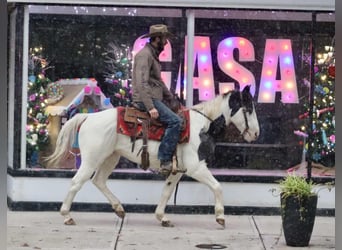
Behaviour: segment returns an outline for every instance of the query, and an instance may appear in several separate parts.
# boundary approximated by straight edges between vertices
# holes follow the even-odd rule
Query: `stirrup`
[[[171,173],[172,175],[176,175],[178,173],[186,173],[187,169],[182,169],[178,168],[178,164],[177,157],[174,155],[172,159],[172,168]]]

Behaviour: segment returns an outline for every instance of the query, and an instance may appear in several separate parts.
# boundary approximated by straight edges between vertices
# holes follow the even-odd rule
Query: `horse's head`
[[[244,139],[248,142],[254,141],[258,138],[260,131],[259,124],[253,101],[253,98],[250,92],[250,84],[244,88],[242,92],[238,91],[234,91],[230,92],[228,103],[229,108],[231,112],[224,112],[226,122],[228,126],[231,121],[241,133]]]

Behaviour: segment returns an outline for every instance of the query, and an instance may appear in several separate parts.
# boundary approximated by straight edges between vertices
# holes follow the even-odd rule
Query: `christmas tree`
[[[49,136],[47,128],[48,122],[48,115],[45,113],[47,96],[46,87],[50,81],[45,75],[45,71],[48,67],[46,60],[38,56],[31,54],[29,61],[28,93],[27,108],[26,148],[26,157],[28,166],[31,167],[38,165],[39,152],[43,150],[45,146],[49,143]]]
[[[333,47],[327,46],[326,53],[316,55],[318,59],[314,69],[315,73],[314,78],[314,99],[312,123],[312,152],[310,156],[312,161],[315,162],[320,163],[325,166],[331,167],[335,165],[335,60]],[[303,125],[299,132],[307,138],[307,125]],[[299,117],[307,120],[309,113],[308,111]],[[307,110],[309,110],[308,103],[305,103]]]
[[[107,50],[104,54],[106,67],[105,72],[101,76],[97,75],[98,84],[102,91],[111,102],[114,107],[119,106],[123,106],[130,105],[131,101],[132,92],[131,91],[131,80],[132,62],[132,58],[131,53],[129,47],[123,45],[119,46],[114,43],[110,43]]]

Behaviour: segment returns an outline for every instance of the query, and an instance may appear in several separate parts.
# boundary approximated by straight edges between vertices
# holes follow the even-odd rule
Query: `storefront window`
[[[42,159],[53,151],[58,133],[65,121],[78,112],[95,112],[112,107],[130,105],[130,91],[131,71],[134,55],[148,39],[140,39],[147,32],[150,25],[160,23],[166,24],[175,37],[169,41],[164,52],[160,55],[165,83],[173,92],[186,99],[189,94],[193,95],[194,104],[208,100],[231,89],[242,88],[246,85],[251,85],[261,129],[260,138],[250,146],[242,142],[234,127],[229,127],[223,136],[215,138],[216,146],[206,157],[210,167],[221,168],[268,169],[286,169],[300,163],[306,152],[306,139],[307,111],[309,102],[311,73],[311,51],[313,27],[312,12],[280,11],[203,9],[189,10],[174,8],[141,8],[32,5],[28,6],[29,20],[28,46],[29,48],[27,110],[26,151],[26,168],[50,168]],[[324,13],[318,15],[314,25],[314,33],[317,69],[316,76],[328,72],[328,83],[316,82],[317,86],[323,84],[315,93],[328,94],[328,99],[315,99],[324,103],[317,108],[319,114],[326,115],[327,121],[317,124],[320,141],[325,147],[316,152],[315,160],[326,165],[333,165],[332,157],[335,140],[333,123],[334,113],[334,34],[335,25],[334,14]],[[186,78],[188,73],[185,69],[187,57],[187,11],[195,11],[193,93],[186,93]],[[79,151],[76,144],[74,151],[70,152],[69,160],[58,168],[77,168]],[[124,167],[130,167],[128,162]]]

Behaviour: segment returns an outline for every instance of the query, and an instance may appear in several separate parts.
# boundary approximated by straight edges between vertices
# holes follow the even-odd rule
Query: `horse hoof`
[[[115,213],[119,218],[124,219],[125,215],[125,211],[115,211]]]
[[[64,224],[67,225],[76,225],[75,221],[71,218],[64,220]]]
[[[223,219],[218,219],[220,218],[216,219],[216,222],[222,226],[224,229],[225,227],[225,220]]]
[[[161,227],[174,227],[174,226],[169,220],[167,221],[162,221],[161,225],[163,226]]]

